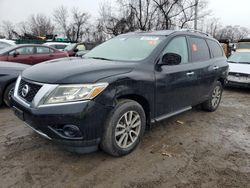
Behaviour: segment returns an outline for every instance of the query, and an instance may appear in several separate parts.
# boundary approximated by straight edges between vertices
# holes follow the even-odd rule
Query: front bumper
[[[232,87],[241,87],[250,88],[250,83],[245,83],[230,81],[228,79],[227,84],[227,86]]]
[[[54,105],[38,107],[34,108],[25,106],[20,102],[18,98],[13,97],[12,103],[14,110],[22,113],[22,120],[31,128],[36,132],[42,136],[47,138],[61,145],[68,150],[82,153],[91,152],[97,149],[102,135],[104,123],[108,114],[111,109],[110,107],[106,107],[94,101],[85,101],[73,103],[58,105]],[[74,125],[78,127],[81,134],[81,138],[70,138],[58,132],[57,129],[61,129],[65,125]]]

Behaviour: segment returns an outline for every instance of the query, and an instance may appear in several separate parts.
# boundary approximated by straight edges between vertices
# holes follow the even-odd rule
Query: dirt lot
[[[225,91],[222,103],[217,112],[213,113],[208,113],[195,109],[162,122],[147,131],[143,141],[133,153],[127,156],[120,158],[114,158],[100,151],[92,154],[82,155],[78,155],[66,152],[55,145],[35,134],[13,115],[11,110],[4,108],[0,109],[0,187],[120,187],[162,187],[187,188],[191,187],[214,188],[219,187],[226,188],[237,187],[241,188],[250,187],[250,90],[231,89]]]

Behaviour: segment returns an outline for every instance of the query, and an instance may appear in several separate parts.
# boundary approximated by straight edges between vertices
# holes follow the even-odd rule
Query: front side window
[[[210,59],[210,55],[208,46],[205,40],[200,38],[190,37],[191,48],[192,56],[192,61],[195,62],[202,61],[206,61]]]
[[[140,61],[147,58],[163,39],[165,39],[165,36],[144,36],[132,35],[130,36],[126,35],[122,35],[124,36],[119,36],[109,40],[98,46],[89,52],[83,57],[88,58],[101,58],[110,60],[131,61]]]
[[[167,46],[164,50],[163,53],[163,55],[167,53],[173,53],[177,54],[181,56],[181,64],[188,63],[188,49],[186,39],[185,37],[176,37],[178,38],[174,38]]]
[[[14,52],[16,52],[20,54],[21,55],[26,55],[33,54],[33,49],[35,48],[31,47],[22,47],[20,48],[19,48],[11,52],[10,53],[10,54],[14,54]]]

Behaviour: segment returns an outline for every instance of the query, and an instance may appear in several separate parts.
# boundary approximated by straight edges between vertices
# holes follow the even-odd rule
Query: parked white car
[[[228,58],[229,68],[229,74],[227,79],[228,81],[228,85],[233,86],[237,86],[250,87],[250,51],[244,50],[246,51],[238,51]]]
[[[16,45],[15,41],[11,40],[4,39],[0,39],[0,49],[1,49],[11,46]]]
[[[48,43],[44,43],[44,45],[50,46],[55,48],[61,51],[63,51],[66,47],[70,45],[71,43],[56,42],[46,42]]]

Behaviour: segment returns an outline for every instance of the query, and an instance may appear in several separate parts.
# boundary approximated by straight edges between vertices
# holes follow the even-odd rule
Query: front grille
[[[242,73],[229,72],[229,75],[239,77],[249,77],[250,75]]]
[[[42,85],[35,84],[24,80],[22,79],[20,82],[18,90],[18,95],[27,102],[30,102],[28,103],[32,102],[32,101],[36,95],[39,90],[41,89]],[[23,89],[26,84],[29,88],[29,90],[26,96],[23,96],[22,92],[22,88]]]

